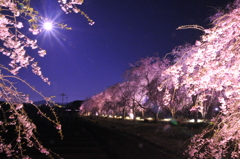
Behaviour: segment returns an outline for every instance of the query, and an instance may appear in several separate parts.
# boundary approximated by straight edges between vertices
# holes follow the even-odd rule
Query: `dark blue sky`
[[[211,27],[210,23],[207,18],[214,13],[219,7],[223,7],[229,2],[233,0],[86,0],[80,8],[88,14],[95,22],[94,26],[90,26],[85,18],[79,14],[71,14],[65,15],[61,10],[56,0],[43,0],[41,1],[32,2],[41,15],[56,19],[56,22],[65,23],[74,28],[71,31],[67,30],[56,29],[51,33],[47,32],[43,32],[36,37],[40,46],[48,51],[48,54],[43,58],[36,57],[42,69],[44,75],[50,79],[51,85],[49,86],[38,77],[32,74],[30,69],[21,70],[19,76],[27,81],[46,96],[56,96],[53,100],[57,102],[62,102],[61,93],[65,92],[64,102],[70,102],[74,100],[83,100],[102,91],[106,88],[112,85],[122,81],[122,76],[125,70],[129,69],[129,63],[133,63],[142,58],[153,55],[157,53],[162,57],[176,46],[188,43],[192,43],[201,36],[201,31],[189,29],[187,30],[176,30],[176,28],[182,25],[195,24],[201,25],[205,27]],[[29,94],[33,101],[42,100],[41,98],[19,83],[19,91]],[[29,54],[34,55],[36,52],[30,50]]]

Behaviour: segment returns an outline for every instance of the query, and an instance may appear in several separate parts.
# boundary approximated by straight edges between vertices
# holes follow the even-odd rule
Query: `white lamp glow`
[[[130,113],[129,115],[132,120],[134,117],[133,113]]]
[[[52,28],[52,23],[50,22],[45,22],[44,24],[44,28],[47,30],[51,30]]]

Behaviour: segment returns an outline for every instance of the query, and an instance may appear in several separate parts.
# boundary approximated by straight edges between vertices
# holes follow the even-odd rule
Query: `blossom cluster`
[[[51,107],[52,104],[51,97],[47,98],[45,97],[33,87],[19,77],[18,76],[21,69],[30,67],[33,73],[39,76],[42,80],[48,84],[50,84],[49,79],[43,75],[41,68],[33,57],[27,53],[27,50],[32,49],[36,49],[40,57],[44,57],[46,55],[46,51],[38,46],[37,41],[26,36],[24,32],[22,32],[24,26],[23,19],[27,19],[31,27],[27,30],[34,35],[40,34],[41,30],[38,26],[38,20],[42,18],[38,14],[31,6],[29,0],[12,1],[8,0],[1,0],[0,3],[1,10],[0,15],[0,39],[2,42],[0,49],[0,53],[9,59],[8,64],[6,65],[0,64],[0,97],[3,103],[0,103],[0,124],[1,128],[0,135],[0,153],[5,153],[7,157],[29,159],[30,157],[24,153],[26,147],[36,147],[42,154],[51,155],[49,150],[45,148],[35,136],[36,126],[29,117],[25,110],[25,103],[30,104],[38,110],[38,115],[45,118],[54,124],[61,135],[61,125],[56,116],[56,114],[53,110],[53,115],[56,119],[51,119],[36,106],[29,98],[29,96],[22,93],[15,87],[15,83],[10,80],[17,80],[21,82],[41,96],[46,100],[46,105]],[[72,0],[68,2],[67,0],[58,1],[62,5],[62,9],[68,12],[72,10],[76,13],[80,12],[81,14],[84,13],[75,6],[77,5],[81,5],[84,0]],[[11,141],[6,140],[3,138],[4,134],[11,133],[13,127],[15,127],[16,135]],[[91,22],[93,23],[85,13],[83,15]]]
[[[89,25],[93,25],[95,22],[91,19],[90,18],[86,13],[79,9],[76,5],[83,5],[81,4],[85,1],[83,0],[58,0],[58,1],[60,4],[61,9],[67,14],[72,12],[73,11],[75,13],[80,13],[82,15],[88,20],[89,24]]]
[[[240,67],[239,63],[240,59],[239,49],[240,25],[239,27],[240,19],[240,1],[236,0],[233,4],[227,6],[227,11],[219,11],[216,15],[211,17],[213,27],[208,29],[202,29],[205,33],[201,36],[201,40],[196,41],[195,45],[185,47],[176,49],[175,52],[177,57],[176,62],[166,73],[177,78],[182,78],[181,85],[185,87],[188,91],[190,96],[197,95],[197,101],[192,110],[197,109],[201,109],[203,105],[202,104],[209,96],[213,97],[213,91],[217,98],[216,98],[220,105],[220,115],[214,120],[215,124],[204,131],[200,134],[192,138],[191,144],[186,152],[190,158],[239,158],[240,153],[239,144],[239,112],[240,104],[239,106],[240,92],[239,82],[240,76]]]
[[[12,12],[12,16],[9,16],[1,13],[0,16],[0,28],[1,26],[0,35],[0,40],[3,41],[3,47],[0,47],[0,52],[4,55],[9,57],[10,59],[9,65],[10,67],[10,71],[13,75],[17,75],[19,72],[21,68],[25,68],[29,66],[31,63],[35,63],[36,66],[36,62],[34,62],[34,58],[27,54],[26,52],[26,48],[37,49],[37,48],[41,50],[39,50],[39,54],[42,58],[46,53],[46,51],[41,49],[37,44],[37,40],[33,40],[29,38],[19,31],[23,26],[22,22],[17,21],[16,18],[20,15],[16,13],[20,12],[17,8],[15,3],[13,2],[8,1],[8,3],[4,3],[2,6]],[[38,71],[35,70],[40,68],[38,67],[40,66],[37,66],[33,67],[33,72],[38,75],[45,81],[49,84],[50,84],[46,77],[45,77]],[[35,35],[39,33],[39,30],[30,28],[29,31],[30,31]]]

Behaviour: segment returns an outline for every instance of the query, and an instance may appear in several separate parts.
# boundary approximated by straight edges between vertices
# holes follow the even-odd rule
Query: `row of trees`
[[[198,114],[193,112],[197,109],[202,113],[202,117],[205,118],[207,113],[209,109],[219,105],[217,98],[213,98],[215,97],[217,92],[213,92],[213,96],[209,96],[203,103],[199,103],[199,95],[189,95],[189,90],[183,84],[177,88],[174,84],[175,81],[181,84],[182,78],[175,79],[172,75],[166,72],[173,64],[172,60],[166,58],[162,59],[156,56],[144,58],[135,63],[131,65],[131,68],[124,73],[125,80],[121,83],[116,84],[108,88],[104,91],[86,100],[81,107],[81,114],[86,114],[84,113],[95,115],[121,115],[124,119],[126,115],[131,114],[134,120],[138,114],[143,117],[147,113],[154,116],[155,121],[159,121],[158,120],[159,115],[166,115],[168,111],[174,119],[177,112],[183,116],[187,116],[192,107],[192,115],[195,114],[195,118]],[[175,58],[179,58],[179,56],[175,56]]]
[[[135,114],[136,110],[143,111],[150,107],[157,115],[160,109],[164,107],[168,108],[174,118],[175,112],[184,110],[187,106],[190,110],[195,112],[200,111],[204,117],[210,106],[219,106],[220,112],[218,116],[212,120],[215,124],[207,128],[200,134],[193,137],[186,153],[190,158],[240,158],[240,123],[239,121],[240,115],[239,111],[240,107],[240,85],[239,87],[240,60],[240,0],[235,0],[234,4],[230,4],[223,10],[219,10],[214,16],[210,17],[213,27],[208,29],[194,25],[181,26],[177,29],[195,28],[203,31],[203,35],[197,40],[195,44],[176,47],[173,51],[171,61],[167,58],[161,59],[157,57],[151,57],[143,59],[135,63],[130,69],[125,72],[125,81],[117,84],[108,88],[104,91],[88,99],[81,107],[81,111],[93,111],[106,114],[121,111]]]

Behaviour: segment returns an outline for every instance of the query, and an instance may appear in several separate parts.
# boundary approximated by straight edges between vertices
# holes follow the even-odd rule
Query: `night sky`
[[[124,71],[128,69],[130,63],[134,63],[140,59],[158,54],[161,57],[170,52],[174,47],[188,43],[194,43],[203,32],[191,29],[185,30],[176,30],[177,27],[184,25],[198,24],[206,28],[211,27],[208,17],[214,14],[220,8],[224,8],[226,4],[233,0],[86,0],[79,8],[89,15],[95,22],[94,26],[90,26],[85,18],[79,14],[70,14],[66,15],[60,8],[56,0],[36,0],[31,2],[34,7],[38,10],[40,15],[45,16],[60,23],[65,23],[74,29],[69,31],[56,28],[51,32],[44,31],[35,37],[42,48],[47,50],[48,54],[44,58],[38,57],[36,51],[29,50],[28,54],[34,56],[42,68],[43,74],[50,79],[51,83],[50,87],[37,76],[31,73],[31,69],[21,69],[19,76],[27,81],[46,96],[56,96],[53,100],[57,102],[62,102],[62,98],[61,93],[65,93],[64,102],[70,102],[76,100],[83,100],[101,92],[106,88],[123,80],[122,76]],[[34,101],[42,100],[42,98],[31,91],[21,83],[17,83],[19,91],[30,95],[30,98]]]

